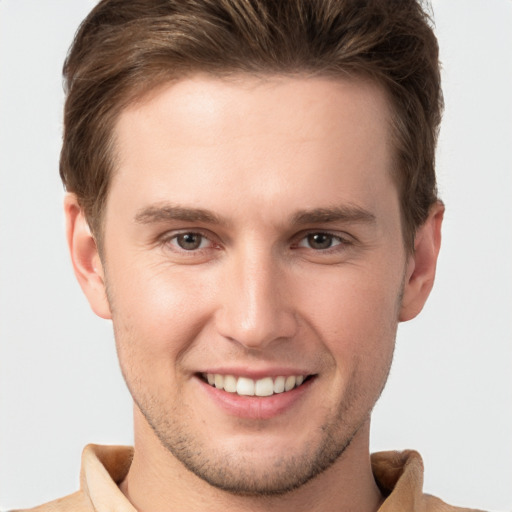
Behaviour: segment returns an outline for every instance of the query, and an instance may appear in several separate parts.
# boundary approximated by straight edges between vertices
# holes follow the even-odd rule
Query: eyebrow
[[[355,206],[348,205],[346,206],[330,207],[299,211],[293,216],[292,221],[295,224],[301,225],[306,224],[315,224],[337,222],[341,222],[364,223],[373,224],[376,222],[376,218],[374,214],[362,208]]]
[[[212,224],[227,224],[226,220],[211,211],[204,209],[183,207],[165,203],[165,204],[152,205],[141,209],[135,214],[135,222],[142,224],[146,224],[175,221],[194,222],[200,222]],[[369,223],[370,224],[375,223],[376,219],[375,215],[368,211],[356,206],[338,206],[299,211],[292,216],[292,224],[299,225],[341,222]]]
[[[193,222],[201,222],[215,224],[220,224],[224,222],[219,216],[208,210],[197,208],[191,208],[172,205],[166,203],[162,205],[153,205],[142,209],[137,212],[135,216],[135,222],[142,224],[146,224],[162,222],[176,221]]]

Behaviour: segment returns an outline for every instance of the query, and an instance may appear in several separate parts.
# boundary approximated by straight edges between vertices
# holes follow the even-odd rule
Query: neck
[[[336,512],[347,510],[354,512],[375,512],[382,502],[382,497],[374,479],[371,469],[369,450],[369,420],[361,427],[341,457],[329,468],[300,488],[280,496],[240,496],[215,488],[192,473],[165,448],[161,444],[141,414],[136,409],[135,416],[135,451],[133,461],[127,476],[119,488],[139,512],[147,512],[158,510],[164,512],[172,512],[178,510],[222,510],[226,512],[237,512],[241,509],[250,512]]]

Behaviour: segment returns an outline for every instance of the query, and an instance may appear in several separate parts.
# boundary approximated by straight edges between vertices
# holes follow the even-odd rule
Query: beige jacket
[[[133,449],[129,447],[89,445],[84,450],[82,457],[81,478],[81,489],[73,494],[29,510],[32,512],[137,512],[119,489],[118,484],[126,477],[133,455]],[[383,494],[387,497],[378,512],[479,512],[472,509],[454,507],[446,504],[439,499],[423,493],[423,464],[420,456],[416,451],[390,452],[372,454],[372,467],[375,478]]]

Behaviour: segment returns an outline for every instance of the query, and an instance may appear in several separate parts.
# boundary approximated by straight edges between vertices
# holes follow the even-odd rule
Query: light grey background
[[[451,503],[493,510],[512,510],[512,38],[512,2],[508,0],[436,0],[433,5],[442,55],[446,110],[438,156],[440,190],[447,207],[437,283],[429,303],[418,319],[401,326],[394,365],[387,389],[375,411],[372,450],[414,448],[422,453],[426,465],[425,489]],[[62,101],[61,66],[75,29],[95,2],[91,0],[0,0],[0,508],[27,507],[70,493],[77,488],[81,448],[89,442],[129,444],[131,440],[131,405],[118,371],[110,324],[94,317],[75,282],[67,256],[61,203],[63,194],[58,175]]]

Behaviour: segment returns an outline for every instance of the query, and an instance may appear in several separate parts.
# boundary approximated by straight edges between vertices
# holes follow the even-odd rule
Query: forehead
[[[279,202],[297,206],[302,201],[302,208],[318,208],[326,205],[353,202],[372,203],[382,190],[383,184],[390,185],[391,164],[389,107],[385,92],[377,85],[365,80],[345,80],[321,77],[266,76],[260,77],[241,75],[221,79],[206,75],[199,75],[159,87],[121,112],[115,129],[117,163],[107,204],[112,203],[112,195],[118,195],[134,206],[143,207],[143,203],[168,201],[191,204],[212,208],[223,215],[228,205],[227,196],[236,201],[237,194],[259,205],[260,210]]]
[[[197,74],[187,78],[163,84],[151,90],[121,112],[115,130],[117,135],[125,135],[127,131],[144,127],[144,122],[151,117],[151,121],[167,121],[167,128],[183,139],[202,131],[201,144],[219,143],[218,135],[222,129],[236,126],[241,137],[247,135],[261,137],[265,132],[270,136],[276,133],[289,132],[291,125],[295,135],[310,139],[323,136],[343,126],[353,132],[359,128],[364,132],[373,126],[378,129],[384,125],[379,122],[389,118],[389,105],[384,88],[368,79],[359,78],[347,79],[316,76],[263,75],[235,74],[220,78],[206,74]],[[355,127],[352,122],[357,116],[358,122]]]

